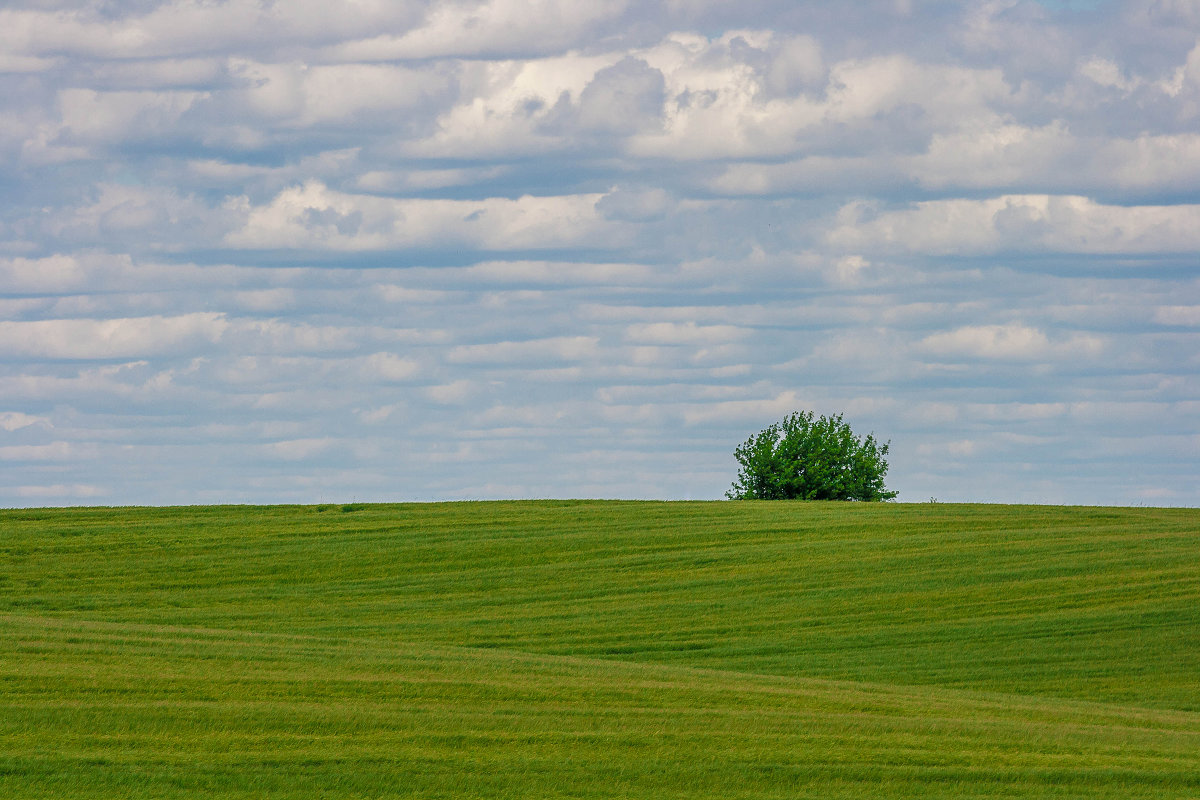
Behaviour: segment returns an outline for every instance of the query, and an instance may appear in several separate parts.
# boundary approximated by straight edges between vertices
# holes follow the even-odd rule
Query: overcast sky
[[[889,484],[905,500],[1200,505],[1200,3],[1195,0],[798,3],[793,0],[463,0],[455,2],[284,0],[5,0],[0,26],[0,506],[551,497],[720,498],[735,476],[734,446],[794,409],[843,415],[857,432],[891,441]]]

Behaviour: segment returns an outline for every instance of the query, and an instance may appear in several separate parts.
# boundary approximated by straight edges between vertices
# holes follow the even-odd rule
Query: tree
[[[738,477],[726,495],[729,499],[784,499],[881,501],[893,499],[898,492],[885,490],[884,480],[888,467],[886,457],[891,442],[880,444],[869,434],[864,440],[856,437],[840,415],[815,419],[813,412],[796,412],[752,436],[734,451],[740,466]]]

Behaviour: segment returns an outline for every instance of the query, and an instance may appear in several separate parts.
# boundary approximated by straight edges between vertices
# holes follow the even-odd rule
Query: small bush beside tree
[[[737,479],[726,494],[729,499],[776,499],[881,501],[893,499],[898,492],[886,490],[884,479],[888,469],[886,458],[890,442],[879,444],[871,434],[862,439],[856,437],[841,415],[815,418],[812,411],[793,413],[749,438],[734,451],[740,466]]]

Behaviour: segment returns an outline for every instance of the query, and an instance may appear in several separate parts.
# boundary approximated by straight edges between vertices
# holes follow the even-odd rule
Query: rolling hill
[[[806,503],[527,501],[440,504],[0,510],[0,797],[745,797],[1194,797],[1200,795],[1200,511],[1189,509]]]

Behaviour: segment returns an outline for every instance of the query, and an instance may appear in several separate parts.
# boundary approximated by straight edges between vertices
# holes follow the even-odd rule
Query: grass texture
[[[739,502],[677,503],[534,501],[442,504],[0,511],[0,798],[292,797],[544,798],[1180,798],[1200,796],[1200,511],[1181,509]]]

